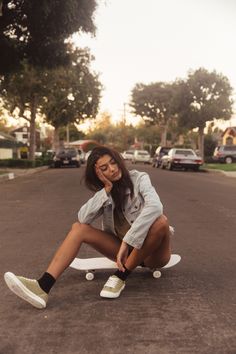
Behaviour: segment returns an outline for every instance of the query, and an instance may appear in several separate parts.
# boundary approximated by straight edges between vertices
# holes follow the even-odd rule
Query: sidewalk
[[[0,173],[3,173],[1,174],[0,175],[0,184],[1,182],[1,181],[10,180],[14,179],[18,177],[30,175],[38,172],[43,171],[49,168],[49,166],[43,166],[39,167],[26,169],[12,168],[0,168]]]
[[[232,178],[236,178],[236,171],[225,171],[217,169],[206,169],[207,172],[219,172],[223,174],[228,177]]]

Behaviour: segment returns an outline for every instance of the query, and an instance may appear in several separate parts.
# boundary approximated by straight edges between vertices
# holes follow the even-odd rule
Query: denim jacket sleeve
[[[103,213],[103,207],[105,203],[109,201],[109,197],[106,192],[104,188],[99,191],[95,193],[95,195],[86,202],[80,209],[78,213],[78,218],[80,223],[90,224],[91,223]]]
[[[133,247],[139,249],[141,248],[149,230],[149,229],[156,219],[163,214],[163,207],[159,197],[155,189],[152,185],[149,176],[144,172],[137,181],[139,188],[138,192],[142,197],[144,201],[143,207],[140,213],[136,219],[132,223],[131,227],[126,234],[123,239],[124,241]]]

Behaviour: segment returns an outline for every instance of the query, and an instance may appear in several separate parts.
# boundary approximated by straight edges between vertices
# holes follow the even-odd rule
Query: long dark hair
[[[133,189],[133,184],[128,171],[125,165],[124,159],[122,157],[116,150],[109,148],[105,146],[100,146],[95,148],[94,148],[88,158],[85,173],[85,183],[88,188],[93,191],[97,191],[103,188],[104,186],[103,184],[97,176],[95,170],[95,165],[99,158],[107,154],[111,156],[115,161],[118,165],[122,173],[122,177],[117,181],[113,183],[113,187],[111,191],[111,195],[114,201],[116,208],[121,209],[123,208],[125,201],[127,188],[130,189],[131,197],[133,197],[134,187]]]

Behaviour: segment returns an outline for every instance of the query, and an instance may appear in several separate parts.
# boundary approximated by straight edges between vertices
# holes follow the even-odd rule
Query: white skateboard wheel
[[[91,281],[92,280],[94,279],[94,274],[91,272],[87,272],[85,276],[87,280]]]
[[[153,273],[153,277],[156,278],[160,278],[162,274],[161,273],[159,270],[154,270]]]

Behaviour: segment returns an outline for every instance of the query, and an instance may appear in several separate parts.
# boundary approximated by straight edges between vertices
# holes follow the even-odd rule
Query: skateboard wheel
[[[94,274],[91,272],[87,272],[85,276],[87,280],[91,281],[92,280],[94,279]]]
[[[154,270],[153,273],[153,277],[156,278],[160,278],[162,274],[161,273],[159,270]]]

